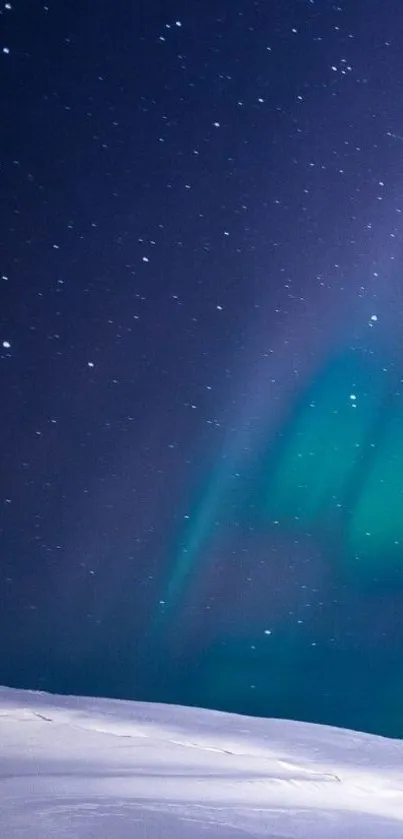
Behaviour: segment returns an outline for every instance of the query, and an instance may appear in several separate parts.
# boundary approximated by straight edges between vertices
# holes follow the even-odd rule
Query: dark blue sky
[[[402,10],[398,2],[357,2],[154,2],[5,4],[0,11],[1,181],[1,268],[0,682],[34,688],[206,705],[248,713],[293,717],[403,735],[399,710],[403,699],[403,532],[399,516],[403,499],[402,374],[403,71]]]

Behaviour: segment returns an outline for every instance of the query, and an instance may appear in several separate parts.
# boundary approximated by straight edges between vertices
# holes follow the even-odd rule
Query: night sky
[[[205,706],[251,714],[299,719],[403,736],[403,11],[401,0],[213,0],[27,3],[11,0],[0,11],[1,166],[0,171],[0,443],[0,682],[18,687]]]

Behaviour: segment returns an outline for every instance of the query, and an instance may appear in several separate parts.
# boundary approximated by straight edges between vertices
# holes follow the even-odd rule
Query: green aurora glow
[[[326,534],[336,541],[351,567],[363,574],[384,574],[401,561],[403,540],[403,394],[390,381],[386,368],[379,367],[371,356],[355,351],[332,362],[305,394],[294,412],[286,429],[269,462],[265,493],[265,514],[267,522],[278,522],[284,527]]]

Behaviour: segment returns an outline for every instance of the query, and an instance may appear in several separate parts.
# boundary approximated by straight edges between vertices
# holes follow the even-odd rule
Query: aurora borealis
[[[86,5],[76,14],[70,9],[3,7],[4,138],[1,291],[2,450],[0,548],[0,683],[39,689],[209,706],[243,713],[311,720],[403,737],[403,331],[403,128],[400,118],[403,71],[399,4],[369,0],[364,17],[359,2],[270,4],[219,1],[212,13],[201,3]]]
[[[307,527],[327,538],[330,534],[339,541],[341,553],[356,572],[367,576],[388,577],[391,562],[395,571],[401,567],[402,533],[401,501],[403,487],[401,482],[403,449],[400,431],[402,421],[402,404],[401,380],[393,382],[387,367],[380,367],[383,361],[358,350],[340,355],[309,389],[284,435],[285,439],[268,483],[266,506],[269,516],[287,522],[296,529]]]

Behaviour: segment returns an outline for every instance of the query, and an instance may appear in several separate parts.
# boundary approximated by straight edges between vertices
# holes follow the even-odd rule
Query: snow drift
[[[9,839],[60,839],[238,839],[257,836],[272,839],[366,839],[400,839],[403,835],[403,742],[345,730],[297,722],[251,718],[205,710],[111,700],[59,696],[0,688],[0,836]]]

